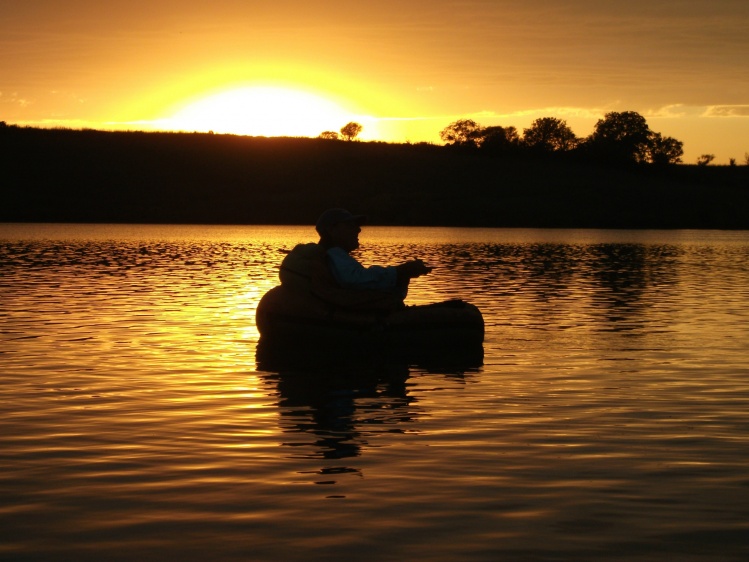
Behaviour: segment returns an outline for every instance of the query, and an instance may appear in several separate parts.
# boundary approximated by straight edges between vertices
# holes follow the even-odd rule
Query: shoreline
[[[696,229],[749,230],[749,166],[643,165],[615,165],[567,156],[489,155],[432,144],[397,144],[335,141],[305,138],[272,138],[194,133],[152,133],[6,127],[0,130],[0,149],[5,156],[0,204],[0,222],[55,223],[278,225],[309,224],[325,208],[338,206],[369,215],[371,225],[518,228]]]

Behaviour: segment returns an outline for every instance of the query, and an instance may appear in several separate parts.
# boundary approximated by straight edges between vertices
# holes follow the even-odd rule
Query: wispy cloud
[[[23,107],[27,107],[33,103],[33,101],[21,96],[16,92],[8,93],[4,92],[0,92],[0,104],[13,105]]]
[[[717,118],[740,118],[749,117],[749,105],[744,104],[734,105],[697,105],[674,104],[641,112],[646,118],[671,119],[694,119]]]
[[[705,109],[704,116],[707,117],[749,117],[749,105],[716,105],[714,106],[709,106]]]

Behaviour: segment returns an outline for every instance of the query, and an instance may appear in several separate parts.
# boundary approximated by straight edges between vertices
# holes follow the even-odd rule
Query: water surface
[[[483,366],[419,365],[382,361],[267,372],[256,365],[254,311],[261,294],[276,284],[280,250],[313,239],[311,228],[88,225],[0,225],[0,559],[19,560],[747,560],[749,547],[749,232],[666,232],[365,228],[359,258],[367,264],[419,257],[436,267],[432,275],[413,281],[408,302],[415,304],[460,297],[481,307],[487,326]]]

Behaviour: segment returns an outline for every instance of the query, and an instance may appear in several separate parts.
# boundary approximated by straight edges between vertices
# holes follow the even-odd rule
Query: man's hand
[[[422,276],[431,272],[433,268],[425,265],[423,261],[419,259],[415,259],[404,263],[396,267],[400,279],[408,279]]]

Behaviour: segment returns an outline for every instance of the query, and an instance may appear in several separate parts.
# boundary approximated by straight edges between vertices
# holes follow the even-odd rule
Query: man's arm
[[[336,247],[328,250],[327,254],[332,273],[341,286],[347,288],[380,289],[384,290],[396,288],[398,280],[398,273],[396,267],[371,266],[366,268],[342,249]]]

